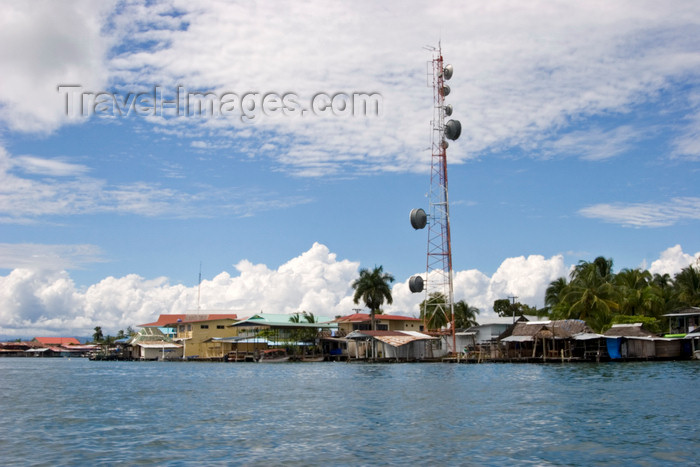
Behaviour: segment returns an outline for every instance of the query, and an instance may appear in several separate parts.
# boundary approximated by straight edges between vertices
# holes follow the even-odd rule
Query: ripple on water
[[[267,365],[139,362],[91,362],[80,359],[4,359],[0,359],[3,420],[8,421],[0,434],[0,454],[5,465],[159,465],[272,465],[385,464],[558,465],[692,463],[700,445],[692,409],[700,366],[695,362],[541,365],[484,364],[480,365],[410,364],[373,365],[336,363]]]

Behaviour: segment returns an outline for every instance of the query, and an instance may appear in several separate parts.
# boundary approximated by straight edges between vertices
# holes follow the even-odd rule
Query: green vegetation
[[[359,278],[352,283],[352,286],[355,291],[353,299],[354,303],[358,304],[362,300],[366,307],[370,309],[371,326],[372,330],[376,330],[376,325],[375,314],[380,313],[380,309],[385,300],[389,304],[393,303],[390,285],[395,279],[391,274],[383,272],[383,267],[379,266],[370,271],[365,268],[361,269],[359,273]]]
[[[581,261],[573,269],[568,280],[563,277],[551,282],[545,293],[545,303],[551,319],[582,319],[596,332],[603,332],[615,324],[642,322],[648,330],[659,332],[662,328],[662,315],[684,307],[693,306],[700,306],[700,275],[695,267],[689,266],[677,274],[673,279],[668,275],[651,274],[648,270],[636,269],[624,269],[614,274],[612,259],[598,257],[592,262]]]
[[[420,305],[420,318],[424,320],[428,329],[431,330],[439,329],[446,326],[451,320],[451,313],[449,309],[445,295],[439,292],[430,294],[427,300],[423,300]],[[454,303],[455,323],[455,328],[460,329],[467,328],[476,325],[476,315],[480,313],[479,309],[471,306],[463,300]]]
[[[507,299],[494,300],[493,308],[497,315],[501,317],[507,317],[525,315],[535,315],[539,316],[543,314],[542,311],[528,305],[517,302],[512,302]],[[545,311],[544,315],[546,315]]]

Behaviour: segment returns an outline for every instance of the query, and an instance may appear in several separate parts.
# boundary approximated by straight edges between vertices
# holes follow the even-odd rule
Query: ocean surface
[[[700,362],[573,364],[427,364],[289,363],[279,364],[170,362],[107,362],[72,359],[0,358],[0,462],[3,466],[188,465],[606,465],[697,465],[700,460]]]

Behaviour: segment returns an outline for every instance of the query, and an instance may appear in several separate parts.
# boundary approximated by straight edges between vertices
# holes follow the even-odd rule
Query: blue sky
[[[0,55],[6,71],[0,90],[0,334],[82,333],[99,324],[110,331],[149,321],[158,313],[183,312],[194,307],[200,262],[204,281],[201,307],[242,313],[311,311],[323,315],[352,313],[350,284],[360,268],[381,265],[396,277],[395,304],[386,311],[414,315],[421,297],[407,292],[408,277],[425,271],[427,231],[412,231],[407,216],[412,207],[428,207],[432,89],[426,85],[427,64],[433,56],[423,47],[441,44],[445,60],[456,68],[448,98],[463,126],[462,137],[448,148],[455,295],[489,313],[494,299],[517,294],[524,303],[541,306],[545,287],[579,261],[602,255],[614,259],[616,269],[640,267],[673,274],[699,257],[700,195],[696,187],[700,155],[700,7],[694,2],[584,2],[471,2],[465,7],[446,2],[328,4],[324,2],[291,5],[249,2],[74,2],[4,3],[0,31]],[[293,96],[304,107],[319,93],[372,93],[381,97],[380,115],[307,115],[257,112],[253,121],[243,122],[239,115],[174,117],[168,110],[154,116],[118,115],[92,106],[86,116],[67,115],[60,85],[119,98],[157,88],[168,100],[180,89],[196,92]]]

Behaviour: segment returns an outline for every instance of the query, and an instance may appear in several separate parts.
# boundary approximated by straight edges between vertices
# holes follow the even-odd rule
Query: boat
[[[269,349],[260,351],[259,356],[256,362],[265,363],[274,363],[287,362],[290,358],[284,349]]]
[[[322,355],[306,355],[301,357],[301,361],[304,362],[322,362],[325,360],[325,356],[321,354]]]

